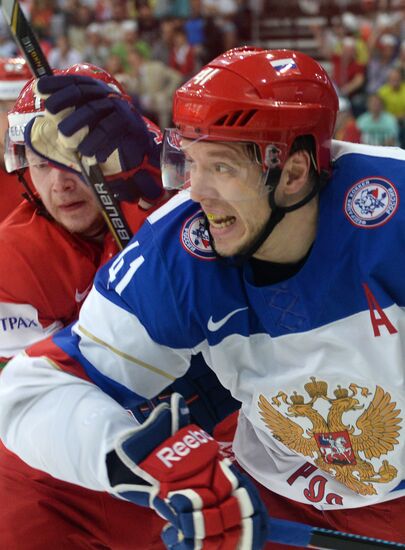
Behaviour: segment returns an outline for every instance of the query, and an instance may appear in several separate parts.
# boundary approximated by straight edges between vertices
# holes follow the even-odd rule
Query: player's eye
[[[228,175],[233,175],[237,172],[236,171],[234,167],[228,164],[224,163],[216,163],[214,166],[214,171],[219,174]]]

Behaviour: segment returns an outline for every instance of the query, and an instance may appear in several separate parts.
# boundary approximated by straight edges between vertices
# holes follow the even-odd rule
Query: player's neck
[[[288,213],[274,229],[272,233],[264,243],[254,255],[255,258],[265,261],[280,263],[295,263],[300,261],[307,254],[315,239],[317,229],[318,207],[318,201],[315,199],[298,210]]]

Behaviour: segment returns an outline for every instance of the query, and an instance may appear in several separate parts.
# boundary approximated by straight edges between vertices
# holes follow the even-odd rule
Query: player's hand
[[[267,538],[267,513],[252,483],[227,460],[220,460],[218,443],[198,426],[189,423],[188,410],[182,397],[175,393],[171,399],[171,406],[165,403],[158,406],[145,423],[122,436],[117,444],[113,458],[109,456],[107,463],[111,484],[115,492],[127,499],[138,504],[151,506],[169,522],[161,535],[167,548],[175,550],[191,550],[195,548],[206,550],[260,550]]]
[[[72,169],[80,174],[80,167],[77,160],[78,153],[87,164],[99,163],[104,175],[124,194],[123,199],[142,197],[149,202],[157,201],[163,194],[160,176],[160,155],[161,133],[157,126],[141,116],[136,110],[128,97],[101,81],[87,76],[75,75],[43,76],[37,81],[38,96],[45,98],[45,116],[37,117],[27,125],[25,132],[26,143],[38,154],[58,166]]]

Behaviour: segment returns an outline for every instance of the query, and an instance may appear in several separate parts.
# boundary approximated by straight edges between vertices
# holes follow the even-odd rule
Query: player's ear
[[[286,195],[294,195],[302,190],[303,187],[307,184],[311,165],[311,158],[309,153],[304,150],[300,150],[291,154],[284,165],[281,178],[282,190]]]

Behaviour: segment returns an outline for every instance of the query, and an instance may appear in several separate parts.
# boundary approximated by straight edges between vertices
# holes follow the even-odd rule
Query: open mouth
[[[231,226],[232,225],[236,222],[236,217],[234,216],[219,216],[212,214],[207,214],[207,218],[211,226],[219,229]]]
[[[81,207],[84,203],[83,201],[79,201],[73,203],[60,205],[59,208],[66,211],[74,210]]]

